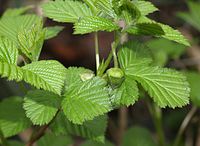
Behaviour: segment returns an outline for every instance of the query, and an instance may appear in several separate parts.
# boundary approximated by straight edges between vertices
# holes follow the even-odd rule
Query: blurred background
[[[156,64],[161,66],[165,66],[177,69],[186,72],[193,87],[192,96],[192,101],[195,107],[200,105],[200,91],[197,90],[200,88],[200,78],[198,75],[198,71],[200,71],[200,1],[194,0],[195,5],[189,5],[187,0],[150,0],[161,10],[150,15],[150,17],[158,21],[169,25],[181,31],[190,41],[192,45],[190,48],[162,39],[158,39],[147,37],[139,37],[138,39],[145,42],[153,52],[153,56]],[[45,42],[41,57],[41,59],[56,59],[63,63],[66,67],[73,66],[82,66],[90,69],[95,70],[94,39],[92,34],[80,36],[81,35],[73,35],[73,26],[70,24],[57,23],[47,19],[45,23],[46,26],[52,26],[56,25],[65,26],[65,29],[56,37]],[[180,109],[173,110],[169,109],[165,109],[163,114],[163,124],[166,135],[166,139],[169,140],[173,139],[183,120],[193,105],[192,104]],[[154,133],[154,126],[145,102],[142,99],[133,106],[128,108],[128,116],[127,125],[142,125],[149,128]],[[200,146],[200,121],[199,110],[197,109],[195,116],[192,118],[190,126],[186,128],[185,137],[185,142],[187,146]],[[30,5],[34,5],[35,7],[34,11],[40,15],[42,14],[39,6],[42,0],[0,0],[0,15],[8,8],[12,8]],[[8,82],[4,79],[0,79],[0,98],[4,98],[15,95],[24,95],[19,89],[19,85],[12,82]],[[110,49],[110,45],[113,40],[113,34],[111,33],[99,32],[99,38],[100,50],[102,59],[106,57]],[[117,111],[113,111],[110,115],[113,122],[117,121]],[[112,140],[116,139],[108,132],[107,136]],[[194,74],[198,76],[194,80]],[[112,121],[110,126],[112,129]]]

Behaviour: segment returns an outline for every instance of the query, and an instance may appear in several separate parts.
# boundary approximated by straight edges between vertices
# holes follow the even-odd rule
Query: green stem
[[[97,75],[99,76],[103,76],[103,74],[108,67],[112,59],[113,55],[112,51],[111,50],[102,68],[98,73]]]
[[[159,146],[165,146],[165,138],[162,122],[162,110],[156,105],[155,104],[153,105],[148,104],[149,110],[151,115],[153,119],[154,125],[156,129],[158,137]]]
[[[96,59],[96,71],[98,71],[100,63],[100,59],[99,50],[98,35],[98,33],[96,32],[94,33],[95,43],[95,53],[96,57],[95,55]]]
[[[99,76],[103,76],[103,74],[108,67],[112,59],[113,56],[114,60],[114,66],[117,67],[118,67],[118,61],[117,57],[116,50],[120,42],[120,37],[121,35],[119,33],[115,32],[115,36],[114,37],[115,39],[111,46],[112,48],[112,49],[109,54],[108,57],[105,62],[102,68],[100,69],[102,70],[99,70],[97,75]]]
[[[112,50],[114,61],[114,67],[117,68],[118,68],[119,64],[118,66],[118,60],[116,52],[117,46],[118,44],[115,43],[117,42],[113,42],[112,45]]]
[[[3,146],[9,146],[9,145],[6,140],[1,129],[0,130],[0,145],[2,143]]]
[[[189,124],[192,118],[195,114],[198,108],[195,106],[193,107],[192,108],[186,116],[182,123],[180,127],[177,135],[174,142],[173,146],[179,146],[182,136],[185,130]]]

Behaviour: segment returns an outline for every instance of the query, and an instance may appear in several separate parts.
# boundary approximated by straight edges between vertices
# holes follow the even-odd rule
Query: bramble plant
[[[74,23],[74,34],[84,34],[93,33],[96,59],[96,72],[82,67],[73,67],[65,68],[60,62],[53,60],[39,60],[43,44],[45,40],[55,37],[63,28],[59,26],[51,27],[43,27],[43,18],[33,14],[25,13],[32,7],[25,7],[17,9],[9,9],[4,13],[0,19],[0,73],[1,77],[16,81],[20,84],[24,82],[29,84],[36,88],[31,90],[23,97],[13,97],[7,98],[0,103],[0,135],[2,146],[9,146],[24,145],[7,139],[31,127],[34,129],[31,137],[25,146],[33,146],[34,142],[39,146],[68,146],[73,143],[71,135],[80,136],[92,140],[87,142],[81,146],[97,146],[104,145],[109,146],[114,144],[105,139],[105,134],[108,118],[107,113],[113,110],[130,106],[139,100],[140,94],[144,89],[152,100],[145,99],[149,104],[151,112],[157,125],[158,135],[158,144],[152,139],[151,135],[147,130],[140,127],[135,127],[128,130],[124,137],[117,145],[128,146],[132,145],[148,146],[165,145],[164,139],[162,134],[159,130],[159,117],[160,108],[170,108],[183,107],[189,103],[189,98],[190,88],[185,76],[180,72],[173,69],[165,68],[161,66],[157,66],[153,60],[151,51],[147,46],[136,40],[129,39],[123,36],[133,35],[138,36],[152,36],[167,39],[190,47],[189,43],[180,32],[167,25],[157,22],[147,17],[149,14],[158,10],[153,4],[147,1],[139,0],[85,0],[81,1],[63,0],[55,0],[42,4],[41,7],[45,16],[58,22],[69,23]],[[110,53],[106,59],[101,59],[99,54],[98,31],[106,31],[114,34],[114,40],[111,46]],[[178,146],[179,142],[174,145]]]

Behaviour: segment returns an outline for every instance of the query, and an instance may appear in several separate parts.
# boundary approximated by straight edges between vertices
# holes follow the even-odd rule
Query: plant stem
[[[114,61],[114,67],[117,68],[118,68],[119,64],[118,66],[118,61],[116,53],[116,51],[118,44],[115,42],[113,42],[112,45],[112,50]]]
[[[102,68],[98,73],[97,75],[100,76],[102,76],[105,71],[108,67],[112,59],[113,55],[112,51],[111,50]]]
[[[189,124],[192,118],[195,114],[198,108],[195,106],[192,107],[192,108],[186,116],[182,123],[180,127],[177,135],[174,142],[173,146],[179,146],[181,139],[182,136],[185,130]]]
[[[112,50],[114,61],[114,67],[117,68],[119,67],[118,62],[117,53],[116,55],[117,48],[120,43],[120,41],[122,34],[118,33],[120,32],[115,32],[114,35],[114,39],[115,37],[114,43],[113,41],[111,48],[112,46]]]
[[[48,124],[41,127],[40,128],[36,133],[32,135],[30,139],[26,145],[27,146],[31,146],[44,135],[46,131],[51,124],[57,116],[60,111],[59,109],[56,114],[52,120],[50,120],[52,121],[48,123]]]
[[[119,126],[118,137],[117,146],[121,146],[124,133],[125,133],[127,127],[127,123],[128,111],[127,107],[121,107],[119,110]]]
[[[165,137],[163,128],[162,123],[162,111],[158,106],[154,104],[152,105],[148,103],[148,107],[154,123],[154,125],[156,129],[158,137],[159,146],[164,146],[165,144]]]
[[[112,59],[113,56],[114,60],[114,66],[117,67],[118,67],[118,61],[117,57],[116,50],[120,42],[120,40],[121,34],[116,32],[115,31],[114,38],[115,38],[113,44],[112,42],[111,48],[112,48],[103,66],[100,71],[96,72],[99,73],[96,75],[101,76],[102,76],[105,71],[108,67]]]
[[[96,32],[94,33],[95,43],[95,53],[96,57],[95,55],[96,59],[96,70],[97,72],[100,64],[100,60],[99,49],[98,37],[98,33]]]
[[[6,140],[1,129],[0,130],[0,143],[1,141],[0,145],[2,143],[3,146],[9,146],[9,145]]]

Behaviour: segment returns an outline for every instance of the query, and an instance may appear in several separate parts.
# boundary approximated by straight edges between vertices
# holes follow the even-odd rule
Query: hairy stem
[[[195,114],[198,108],[195,106],[192,107],[192,108],[186,116],[182,123],[180,127],[177,135],[174,142],[173,146],[179,146],[181,139],[182,136],[184,132],[189,124],[191,120]]]
[[[58,111],[54,117],[51,121],[51,122],[48,123],[48,124],[41,127],[40,128],[36,133],[32,135],[30,139],[26,145],[27,146],[33,146],[33,144],[43,136],[48,128],[55,119],[60,111],[59,109]]]
[[[153,119],[154,125],[156,129],[158,137],[159,146],[165,146],[165,138],[162,122],[162,111],[158,106],[154,104],[152,105],[148,103],[148,107],[152,118]]]
[[[95,53],[96,57],[95,55],[96,59],[96,71],[98,71],[100,63],[100,59],[99,50],[98,35],[98,33],[96,32],[94,33],[95,45]]]

